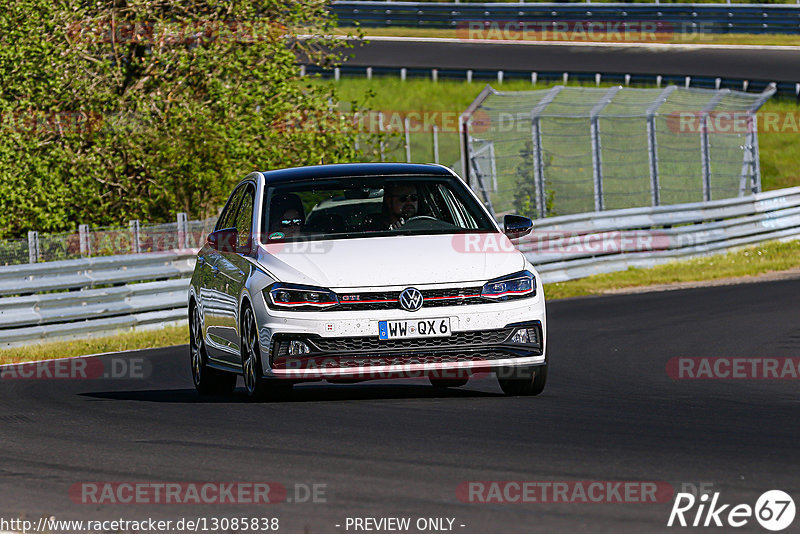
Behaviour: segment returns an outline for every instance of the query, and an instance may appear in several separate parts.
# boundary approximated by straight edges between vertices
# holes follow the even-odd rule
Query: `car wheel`
[[[509,368],[501,369],[498,375],[498,381],[502,390],[506,395],[513,396],[532,396],[539,395],[544,390],[547,378],[547,365],[538,366]]]
[[[469,377],[461,378],[454,378],[450,379],[429,377],[430,382],[433,387],[442,389],[447,388],[452,388],[461,387],[467,384],[469,380]]]
[[[246,390],[248,397],[254,400],[279,399],[290,392],[292,388],[292,382],[277,380],[269,380],[262,377],[262,370],[256,323],[251,307],[244,307],[242,327],[241,352],[243,376]]]
[[[211,368],[207,365],[207,356],[202,331],[202,326],[198,306],[192,305],[189,321],[190,337],[190,357],[193,382],[197,391],[202,395],[223,394],[229,394],[234,390],[236,383],[236,375]]]

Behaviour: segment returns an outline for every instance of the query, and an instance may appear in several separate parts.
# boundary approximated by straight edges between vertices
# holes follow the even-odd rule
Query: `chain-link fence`
[[[658,89],[555,87],[546,90],[499,92],[488,86],[462,116],[463,163],[467,163],[464,175],[497,217],[513,212],[535,218],[611,209],[714,200],[751,194],[761,190],[755,112],[775,91],[772,86],[759,95],[723,89],[711,90],[670,86]]]
[[[158,252],[201,247],[216,222],[216,217],[203,220],[189,221],[184,213],[179,213],[176,222],[150,225],[142,225],[137,221],[130,221],[128,227],[90,227],[80,224],[76,233],[41,233],[33,231],[28,233],[28,238],[4,240],[0,241],[0,265],[9,265],[74,259],[85,257],[138,253]]]

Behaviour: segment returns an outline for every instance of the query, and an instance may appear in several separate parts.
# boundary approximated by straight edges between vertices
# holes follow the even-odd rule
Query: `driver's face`
[[[418,210],[418,194],[416,188],[412,185],[400,185],[395,187],[390,196],[390,206],[392,215],[397,218],[403,218],[407,219],[416,215]]]

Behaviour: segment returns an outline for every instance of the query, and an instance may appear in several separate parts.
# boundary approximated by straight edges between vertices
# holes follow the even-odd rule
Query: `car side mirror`
[[[207,244],[212,248],[220,252],[237,252],[238,232],[236,228],[227,228],[212,232],[208,235]]]
[[[526,235],[530,233],[533,227],[533,221],[526,217],[515,215],[504,215],[504,234],[510,239],[518,238]]]

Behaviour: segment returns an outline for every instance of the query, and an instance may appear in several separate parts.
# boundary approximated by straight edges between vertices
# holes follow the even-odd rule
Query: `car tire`
[[[500,387],[505,394],[509,396],[535,396],[540,394],[546,386],[548,365],[511,368],[506,368],[498,374],[498,380]],[[510,377],[504,375],[514,375]]]
[[[250,307],[246,306],[243,312],[241,346],[242,371],[247,395],[253,401],[274,400],[280,400],[291,392],[293,384],[288,381],[277,379],[265,379],[262,375],[260,348],[254,315]]]
[[[467,384],[470,379],[468,377],[460,378],[439,378],[429,377],[430,382],[433,387],[438,389],[453,388],[461,387]]]
[[[203,336],[199,310],[196,304],[192,304],[189,317],[190,351],[190,360],[193,382],[196,390],[202,395],[224,395],[232,393],[236,385],[236,374],[222,371],[209,367],[207,363],[207,354]]]

